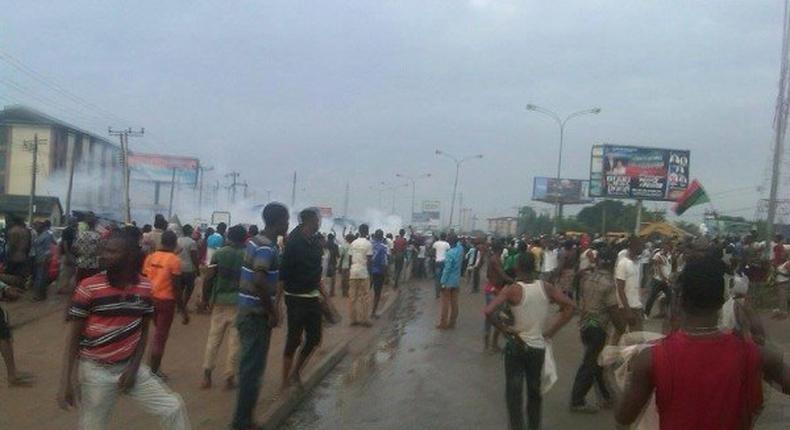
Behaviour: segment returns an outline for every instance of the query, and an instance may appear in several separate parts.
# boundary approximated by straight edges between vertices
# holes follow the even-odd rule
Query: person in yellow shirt
[[[177,238],[175,233],[171,231],[165,231],[162,235],[160,249],[147,256],[143,266],[143,275],[151,281],[154,307],[154,324],[155,328],[151,343],[150,364],[151,372],[164,379],[164,375],[160,369],[161,363],[169,333],[176,309],[182,314],[182,323],[185,325],[189,323],[189,316],[183,302],[180,259],[175,252],[177,244]]]

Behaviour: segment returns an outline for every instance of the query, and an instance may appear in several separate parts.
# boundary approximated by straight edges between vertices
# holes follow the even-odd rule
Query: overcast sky
[[[6,1],[0,21],[0,49],[81,97],[129,122],[111,122],[0,61],[0,105],[20,101],[93,130],[104,131],[108,125],[146,127],[146,138],[131,140],[132,150],[196,156],[222,173],[237,169],[262,198],[270,188],[274,197],[289,202],[291,173],[298,170],[300,201],[342,208],[344,181],[351,181],[351,215],[377,205],[376,183],[395,180],[395,173],[435,175],[418,184],[418,199],[442,199],[447,213],[454,171],[452,161],[434,156],[436,147],[459,156],[485,154],[463,166],[460,188],[464,203],[482,217],[514,214],[513,207],[530,201],[533,176],[553,176],[556,168],[558,131],[551,119],[524,110],[528,102],[564,113],[600,106],[601,115],[581,117],[568,123],[563,177],[588,178],[590,146],[601,142],[691,149],[691,172],[708,190],[717,209],[752,218],[759,195],[755,188],[765,184],[779,66],[782,5],[781,0],[543,1],[435,1],[192,2]],[[397,202],[398,212],[407,215],[410,195],[404,187]],[[690,210],[688,219],[699,219],[703,209]]]

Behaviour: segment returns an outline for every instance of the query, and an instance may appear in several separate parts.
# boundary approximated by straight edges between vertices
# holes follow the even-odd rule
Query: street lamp
[[[416,182],[417,179],[427,178],[432,177],[430,173],[423,174],[416,177],[412,177],[408,176],[398,173],[396,173],[396,177],[402,178],[407,180],[411,182],[412,186],[411,207],[411,214],[410,218],[413,225],[414,221],[414,216],[413,218],[415,207]]]
[[[378,205],[380,209],[382,205],[383,207],[382,200],[382,193],[386,191],[392,191],[392,201],[391,214],[395,213],[396,192],[398,188],[408,186],[408,183],[400,184],[393,184],[383,181],[379,183],[380,187],[378,188],[379,194],[379,203]]]
[[[442,155],[448,157],[456,163],[456,171],[451,202],[451,206],[449,218],[448,227],[452,228],[452,224],[454,212],[454,208],[456,197],[460,168],[461,164],[467,161],[474,159],[482,159],[483,155],[481,154],[470,156],[460,159],[452,155],[438,149],[434,152],[438,156]]]
[[[557,167],[556,178],[557,183],[555,189],[560,185],[561,173],[564,138],[564,129],[566,124],[570,119],[589,114],[599,114],[602,110],[598,107],[575,112],[568,115],[563,119],[556,113],[552,111],[533,104],[527,104],[526,110],[540,113],[550,117],[557,123],[560,129],[560,135],[558,161]],[[555,212],[553,230],[553,234],[557,233],[558,226],[560,215],[560,198],[558,190],[555,194]]]

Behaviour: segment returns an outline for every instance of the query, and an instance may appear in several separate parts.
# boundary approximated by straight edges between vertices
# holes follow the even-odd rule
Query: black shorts
[[[383,274],[371,274],[371,286],[376,294],[380,294],[382,291],[383,286],[385,281],[385,274],[381,273]]]
[[[290,296],[286,295],[285,300],[287,308],[287,336],[285,348],[285,355],[292,356],[301,343],[302,334],[304,331],[305,337],[305,343],[301,353],[305,355],[309,354],[321,341],[322,333],[322,313],[319,298],[310,298]]]
[[[11,335],[10,324],[8,320],[8,315],[1,306],[0,309],[0,340],[7,340],[11,339]]]

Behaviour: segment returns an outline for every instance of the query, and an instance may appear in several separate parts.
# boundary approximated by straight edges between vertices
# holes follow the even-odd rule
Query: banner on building
[[[676,201],[685,191],[689,184],[689,172],[690,150],[681,150],[604,144],[592,147],[589,192],[589,197],[616,198],[624,198],[659,201]]]
[[[198,178],[198,171],[199,161],[197,158],[173,156],[156,154],[129,153],[129,163],[130,179],[139,181],[160,182],[170,183],[173,179],[173,174],[175,170],[175,181],[179,184],[196,185]]]
[[[533,193],[532,200],[549,203],[572,204],[578,204],[591,203],[592,201],[588,194],[589,188],[589,181],[576,179],[561,179],[546,177],[535,177],[533,183]]]

